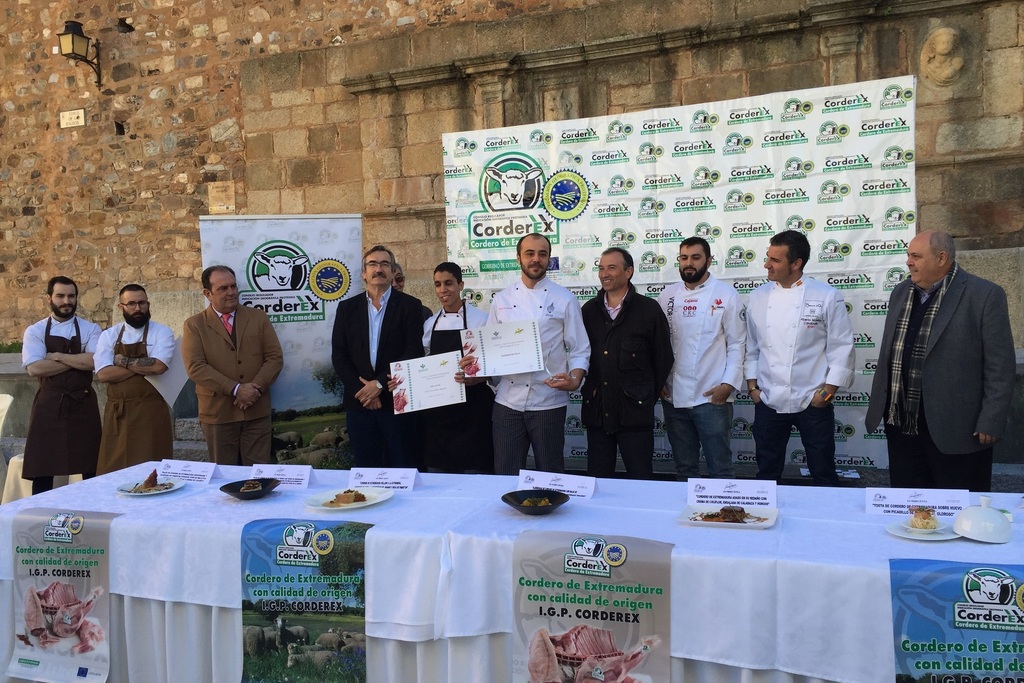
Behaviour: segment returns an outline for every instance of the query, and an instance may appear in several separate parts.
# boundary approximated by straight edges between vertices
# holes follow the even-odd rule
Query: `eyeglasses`
[[[389,269],[392,265],[390,261],[365,261],[365,268],[374,269],[378,267],[385,269]]]
[[[393,278],[394,282],[401,283],[405,282],[406,277],[405,279],[404,275],[397,275]]]
[[[138,309],[149,308],[150,302],[148,301],[145,300],[141,301],[132,301],[125,303],[119,303],[119,305],[129,310]]]

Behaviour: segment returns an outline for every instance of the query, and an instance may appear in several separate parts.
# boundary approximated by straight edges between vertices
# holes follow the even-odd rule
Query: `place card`
[[[559,491],[573,497],[588,499],[592,497],[596,487],[596,478],[584,476],[529,470],[520,470],[518,485],[520,490],[539,489]]]
[[[777,508],[777,485],[775,481],[767,480],[698,479],[690,478],[687,483],[687,503],[691,505],[736,505],[744,507],[762,507]]]
[[[909,506],[922,506],[934,508],[937,517],[952,517],[969,505],[969,491],[962,490],[927,489],[923,490],[906,488],[865,488],[866,512],[870,514],[896,515],[903,516],[910,515]]]
[[[414,468],[389,468],[353,467],[350,472],[349,487],[373,487],[397,490],[412,490],[417,480],[418,469]]]
[[[163,459],[158,468],[158,476],[164,478],[173,478],[188,482],[209,483],[216,468],[216,464],[211,462],[204,462]]]
[[[282,490],[304,490],[308,488],[312,471],[312,465],[257,464],[252,467],[251,478],[272,478],[280,481],[278,488]]]

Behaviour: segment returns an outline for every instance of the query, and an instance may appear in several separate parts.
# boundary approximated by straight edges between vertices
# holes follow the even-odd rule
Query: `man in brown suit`
[[[199,418],[212,460],[219,464],[252,464],[269,462],[271,445],[271,410],[270,387],[283,367],[282,350],[276,334],[266,314],[258,309],[239,305],[239,295],[234,271],[227,266],[216,265],[203,270],[202,281],[204,294],[211,304],[205,311],[185,320],[182,353],[188,375],[195,383],[199,406]]]

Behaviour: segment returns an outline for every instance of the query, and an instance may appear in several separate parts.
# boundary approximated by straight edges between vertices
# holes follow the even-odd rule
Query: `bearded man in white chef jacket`
[[[780,480],[786,461],[786,450],[793,425],[799,429],[809,471],[816,485],[836,485],[833,396],[838,389],[852,384],[854,372],[853,331],[842,295],[834,288],[814,279],[804,277],[803,270],[810,256],[810,245],[802,232],[787,230],[772,236],[765,264],[769,282],[757,288],[750,296],[747,313],[748,339],[745,365],[747,386],[755,405],[754,436],[759,479]]]
[[[521,238],[517,245],[517,260],[521,269],[521,278],[493,297],[488,318],[488,325],[522,320],[537,320],[546,370],[498,377],[492,420],[496,474],[515,474],[526,465],[528,451],[532,446],[537,470],[553,472],[564,472],[564,429],[570,392],[578,390],[589,367],[590,345],[578,300],[568,289],[554,283],[547,277],[551,248],[549,239],[541,234],[531,233]],[[463,368],[474,359],[467,355],[459,364]]]
[[[658,301],[669,322],[674,360],[672,370],[662,394],[665,427],[672,450],[678,479],[683,481],[700,475],[699,456],[703,450],[709,475],[716,478],[732,478],[734,471],[730,444],[735,392],[743,385],[746,327],[741,315],[742,305],[733,287],[710,275],[711,251],[709,243],[701,237],[691,237],[681,242],[677,259],[681,280],[661,291]]]

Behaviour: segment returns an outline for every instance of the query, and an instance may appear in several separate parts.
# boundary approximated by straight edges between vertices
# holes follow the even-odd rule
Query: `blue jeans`
[[[762,402],[755,403],[755,420],[752,428],[755,445],[759,479],[780,479],[786,462],[786,451],[793,425],[799,430],[808,468],[815,485],[838,486],[838,476],[835,469],[835,431],[834,408],[832,404],[818,408],[810,406],[798,413],[779,413]]]
[[[525,468],[529,449],[532,445],[537,470],[560,473],[564,472],[564,431],[567,411],[566,407],[532,411],[517,411],[495,402],[492,415],[492,429],[495,466],[495,474],[518,474],[520,469]]]
[[[678,480],[683,481],[691,477],[700,477],[699,458],[702,448],[710,477],[717,478],[731,478],[734,474],[730,437],[733,413],[733,403],[719,405],[705,403],[689,408],[676,408],[667,400],[662,402],[666,432],[672,449]]]

